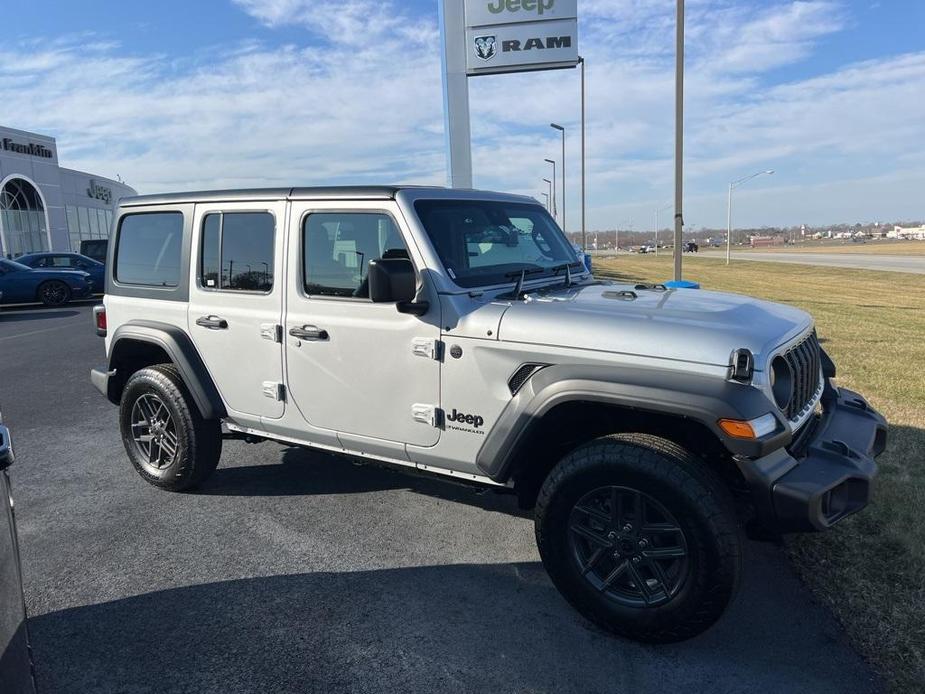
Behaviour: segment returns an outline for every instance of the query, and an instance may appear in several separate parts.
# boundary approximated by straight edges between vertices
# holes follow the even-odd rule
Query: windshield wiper
[[[545,272],[545,269],[537,267],[532,269],[524,269],[507,273],[503,277],[508,278],[517,277],[517,281],[509,294],[498,295],[498,298],[520,300],[523,293],[523,284],[526,276]]]
[[[557,266],[553,268],[553,275],[558,275],[561,270],[565,268],[566,274],[564,287],[569,287],[573,284],[572,279],[571,271],[571,267],[573,264],[578,265],[582,265],[579,263],[564,263],[564,264]]]

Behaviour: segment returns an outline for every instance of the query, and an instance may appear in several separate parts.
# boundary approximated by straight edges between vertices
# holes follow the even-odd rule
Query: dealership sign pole
[[[456,188],[472,188],[472,180],[470,113],[467,78],[471,76],[575,67],[579,63],[577,41],[577,0],[439,0],[447,148],[449,186]]]

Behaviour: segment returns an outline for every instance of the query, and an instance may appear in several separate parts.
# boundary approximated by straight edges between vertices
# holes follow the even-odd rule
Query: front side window
[[[115,278],[119,283],[163,287],[174,287],[179,286],[183,227],[183,215],[179,212],[155,212],[125,215],[121,220],[117,243],[115,263]]]
[[[200,264],[200,282],[203,287],[223,290],[268,292],[272,290],[274,275],[274,244],[275,222],[273,215],[267,212],[225,212],[205,215],[202,228]]]
[[[312,213],[304,219],[302,233],[303,265],[303,286],[306,293],[310,295],[369,298],[367,277],[369,261],[385,257],[408,257],[407,250],[397,226],[389,215],[380,213]]]
[[[418,200],[415,205],[416,212],[449,275],[459,286],[466,287],[506,283],[522,271],[549,275],[561,270],[566,264],[580,268],[580,263],[572,247],[545,209],[536,204],[470,200]]]

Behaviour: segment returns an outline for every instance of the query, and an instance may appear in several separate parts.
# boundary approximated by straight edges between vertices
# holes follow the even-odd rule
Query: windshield
[[[30,271],[31,268],[21,263],[6,259],[0,259],[0,270],[7,272],[14,271]]]
[[[417,200],[415,210],[450,277],[461,287],[509,283],[523,270],[551,275],[565,265],[580,265],[574,250],[546,210],[538,204],[467,200]]]

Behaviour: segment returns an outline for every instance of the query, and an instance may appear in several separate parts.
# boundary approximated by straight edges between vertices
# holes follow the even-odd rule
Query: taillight
[[[106,310],[104,305],[101,304],[93,307],[93,311],[94,319],[97,335],[105,337],[107,333],[107,323]]]

